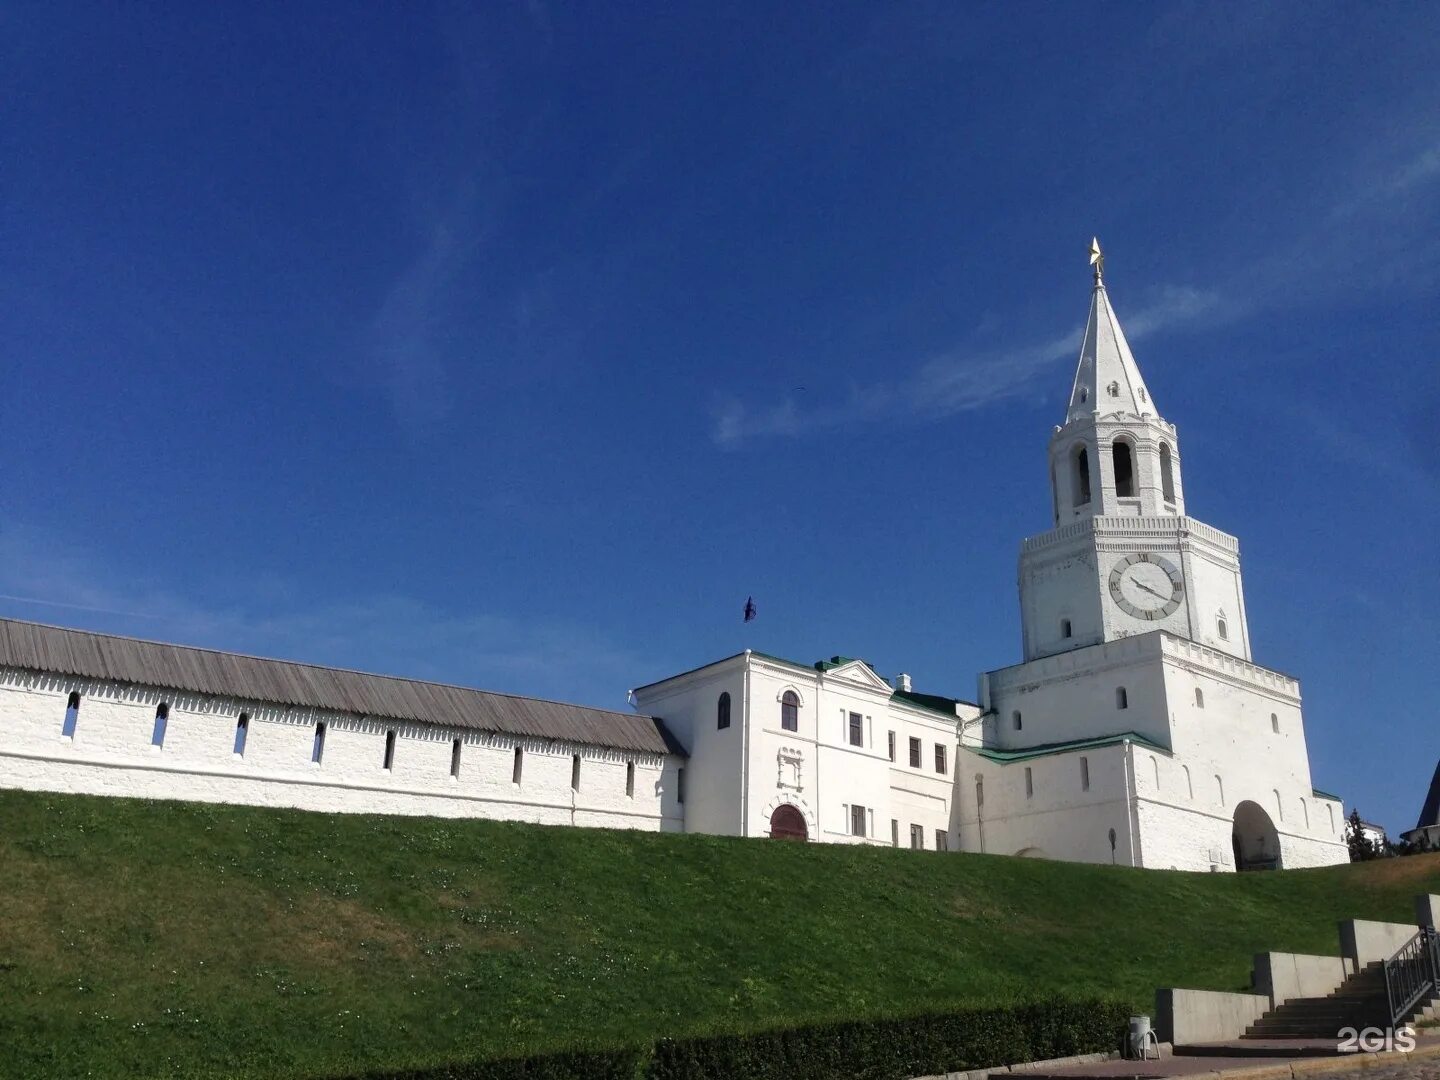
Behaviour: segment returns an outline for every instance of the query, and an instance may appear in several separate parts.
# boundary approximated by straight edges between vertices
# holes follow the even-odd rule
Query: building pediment
[[[825,670],[824,675],[825,680],[834,680],[888,695],[892,692],[891,686],[863,661],[851,660]]]

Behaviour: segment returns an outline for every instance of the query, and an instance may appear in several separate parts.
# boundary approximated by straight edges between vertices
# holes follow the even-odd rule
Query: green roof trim
[[[891,696],[891,700],[926,711],[937,713],[951,720],[959,719],[956,710],[957,700],[938,695],[926,694],[910,691],[894,691]]]
[[[1131,731],[1108,736],[1046,744],[1011,750],[961,745],[963,749],[992,761],[1004,764],[1063,753],[1130,743],[1170,756],[1173,752],[1168,748],[1138,733]]]
[[[1317,788],[1312,788],[1312,795],[1317,798],[1330,800],[1338,802],[1343,802],[1340,796],[1322,790]]]

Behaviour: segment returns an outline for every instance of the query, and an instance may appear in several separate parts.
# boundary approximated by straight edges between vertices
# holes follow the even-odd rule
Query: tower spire
[[[1094,285],[1090,308],[1066,417],[1066,424],[1082,418],[1121,413],[1138,416],[1157,414],[1118,319],[1110,303],[1103,277],[1105,257],[1097,239],[1092,239],[1089,255],[1090,264],[1093,268]]]

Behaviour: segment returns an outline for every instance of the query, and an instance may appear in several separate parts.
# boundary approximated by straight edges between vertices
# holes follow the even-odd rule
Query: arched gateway
[[[808,839],[808,828],[804,816],[799,809],[789,803],[780,805],[772,814],[770,821],[770,838],[804,841]]]
[[[1277,832],[1267,812],[1254,801],[1244,801],[1236,806],[1232,836],[1236,871],[1277,869],[1281,867],[1280,851]]]

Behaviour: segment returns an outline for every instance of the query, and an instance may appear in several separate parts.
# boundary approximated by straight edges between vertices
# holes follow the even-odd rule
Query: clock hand
[[[1137,580],[1133,582],[1137,587],[1161,599],[1167,600],[1170,599],[1161,593],[1154,589]]]

